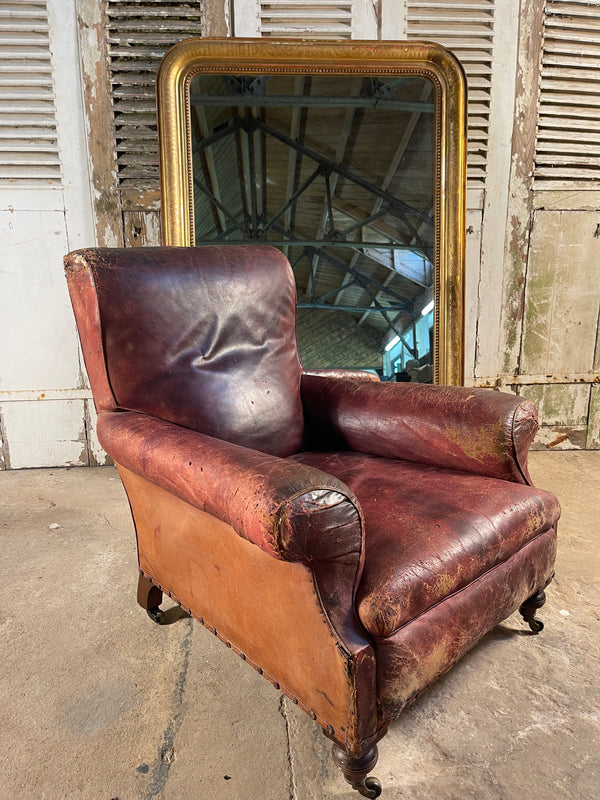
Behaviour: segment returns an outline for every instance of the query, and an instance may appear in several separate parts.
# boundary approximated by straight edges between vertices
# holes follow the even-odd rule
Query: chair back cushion
[[[103,356],[107,375],[117,408],[142,412],[237,444],[284,457],[298,450],[304,429],[300,393],[300,365],[295,341],[296,298],[294,276],[283,253],[271,247],[222,245],[191,248],[100,248],[78,251],[65,259],[69,283],[76,283],[76,273],[87,272],[96,290]],[[77,293],[71,290],[77,318]],[[80,335],[85,335],[78,318]]]

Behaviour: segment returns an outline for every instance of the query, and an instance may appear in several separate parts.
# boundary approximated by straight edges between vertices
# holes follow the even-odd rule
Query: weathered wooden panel
[[[600,385],[591,386],[589,410],[588,429],[587,443],[586,444],[587,449],[600,449]]]
[[[6,445],[5,438],[3,430],[3,423],[0,409],[0,470],[8,469],[8,454],[6,450]]]
[[[97,416],[93,401],[91,400],[86,400],[84,405],[85,419],[87,452],[88,462],[90,466],[109,465],[114,463],[111,457],[106,454],[99,442],[96,432]]]
[[[600,239],[596,235],[599,215],[585,211],[537,211],[534,215],[525,298],[524,326],[521,353],[521,373],[536,374],[559,372],[586,372],[593,368],[600,304]]]
[[[63,211],[23,211],[14,209],[0,212],[0,239],[3,249],[0,281],[0,390],[7,391],[27,390],[70,389],[80,385],[80,365],[75,327],[62,266],[62,258],[68,249],[65,215]]]
[[[0,73],[0,183],[12,186],[27,187],[61,186],[61,172],[55,114],[50,37],[46,2],[2,3],[2,69]]]
[[[593,366],[593,371],[598,374],[600,374],[600,317],[599,315],[597,330],[594,361]]]
[[[7,445],[5,452],[7,459],[6,468],[13,469],[39,467],[89,465],[89,460],[84,419],[84,400],[41,400],[39,401],[11,402],[3,403],[0,412],[2,416]]]
[[[466,221],[467,227],[465,265],[465,381],[468,385],[475,375],[477,327],[477,319],[479,300],[478,296],[480,280],[481,248],[482,210],[467,210]]]
[[[521,386],[520,395],[529,399],[537,404],[540,416],[540,424],[547,426],[587,425],[588,408],[590,392],[590,386],[586,384],[546,384],[542,385]]]
[[[590,384],[540,384],[538,385],[525,385],[520,388],[520,395],[535,402],[538,407],[541,427],[534,446],[549,449],[581,449],[586,447]]]
[[[125,246],[152,246],[160,244],[161,238],[160,213],[156,211],[132,211],[123,213],[124,231]]]
[[[597,211],[600,207],[600,190],[594,188],[594,184],[589,183],[590,188],[583,190],[560,190],[536,189],[533,195],[533,207],[537,209],[548,210],[584,210]]]
[[[584,186],[590,181],[597,181],[600,176],[600,127],[597,110],[600,99],[599,83],[600,77],[600,6],[589,0],[547,0],[544,4],[545,9],[544,30],[544,46],[539,103],[535,172],[536,187],[542,185],[555,187]]]
[[[522,332],[525,280],[529,244],[532,203],[531,185],[535,150],[535,140],[537,117],[537,97],[539,88],[543,16],[543,4],[536,0],[521,0],[519,18],[522,33],[519,37],[512,142],[512,151],[504,257],[502,310],[498,370],[501,374],[517,374]]]
[[[100,246],[122,246],[123,242],[116,160],[112,147],[107,145],[113,140],[112,109],[108,69],[105,4],[92,0],[76,0],[81,60],[81,70],[90,162],[90,173],[97,242]]]

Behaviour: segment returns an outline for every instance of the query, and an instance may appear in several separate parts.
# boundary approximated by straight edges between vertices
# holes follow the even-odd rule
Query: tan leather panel
[[[201,619],[270,678],[281,685],[282,690],[298,699],[323,727],[332,726],[337,740],[356,739],[354,714],[358,681],[350,677],[353,671],[349,655],[341,652],[340,641],[326,618],[316,592],[311,571],[303,564],[279,561],[237,535],[229,525],[194,507],[134,473],[118,465],[131,505],[137,531],[140,568],[195,616]],[[362,738],[375,734],[374,685],[370,685],[372,729],[362,732]],[[359,690],[366,695],[367,686]]]

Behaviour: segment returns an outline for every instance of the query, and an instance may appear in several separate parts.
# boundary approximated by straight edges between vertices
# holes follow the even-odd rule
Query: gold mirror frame
[[[454,56],[444,48],[433,43],[364,41],[338,42],[259,39],[226,39],[192,38],[181,42],[169,50],[162,61],[157,80],[162,225],[162,244],[174,246],[190,246],[193,241],[193,183],[191,141],[190,84],[193,77],[201,73],[258,75],[271,74],[376,76],[414,75],[430,79],[435,89],[435,114],[434,293],[434,383],[461,386],[464,381],[464,280],[466,177],[466,86],[462,68]]]

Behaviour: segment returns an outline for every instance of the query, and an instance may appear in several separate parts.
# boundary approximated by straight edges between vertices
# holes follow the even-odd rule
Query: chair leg
[[[151,579],[140,573],[138,582],[137,599],[138,604],[147,611],[148,616],[157,624],[162,624],[164,613],[160,608],[163,597],[162,591],[152,583]]]
[[[375,767],[378,757],[378,750],[376,745],[360,757],[356,758],[351,756],[335,742],[332,749],[333,760],[342,772],[347,782],[364,797],[371,798],[378,798],[382,791],[382,785],[376,777],[367,777],[368,773]]]
[[[536,619],[535,615],[538,609],[542,607],[546,601],[546,596],[544,591],[540,590],[529,598],[520,606],[519,611],[524,619],[528,624],[531,630],[536,634],[543,630],[544,626],[542,621]]]

